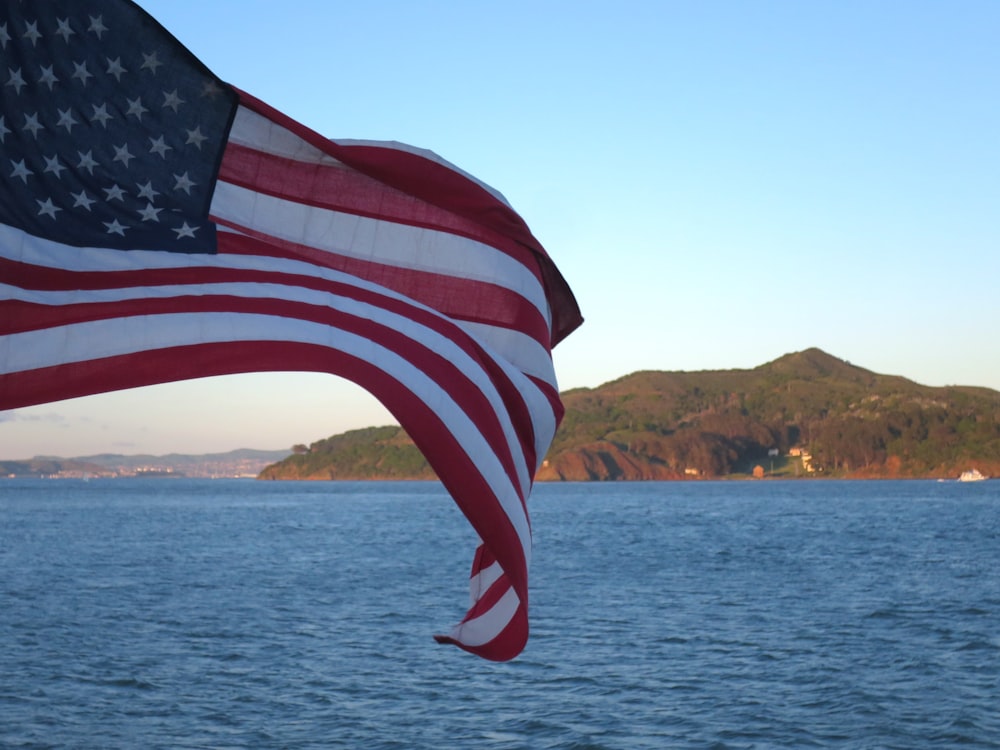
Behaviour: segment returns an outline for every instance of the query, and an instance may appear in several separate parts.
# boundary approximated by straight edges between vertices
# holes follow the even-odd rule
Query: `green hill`
[[[396,425],[354,430],[319,441],[306,448],[302,446],[297,452],[283,460],[267,467],[260,474],[260,479],[337,479],[350,480],[373,479],[434,479],[435,475],[422,455],[402,429]]]
[[[610,480],[708,478],[752,475],[755,471],[774,476],[953,477],[972,466],[989,475],[1000,475],[1000,392],[978,387],[927,387],[898,376],[880,375],[814,349],[787,355],[750,370],[683,372],[639,371],[595,388],[573,389],[562,394],[567,413],[538,477],[542,480]],[[430,478],[434,475],[400,427],[381,427],[347,433],[318,442],[304,452],[266,468],[262,478]]]

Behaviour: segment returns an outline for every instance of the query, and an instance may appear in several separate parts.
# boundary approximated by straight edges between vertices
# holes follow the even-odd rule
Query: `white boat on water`
[[[964,482],[975,482],[984,480],[988,478],[976,469],[970,469],[972,470],[963,471],[957,481]]]

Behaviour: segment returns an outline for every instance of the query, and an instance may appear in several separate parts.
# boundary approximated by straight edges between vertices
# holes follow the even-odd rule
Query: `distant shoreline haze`
[[[41,456],[22,461],[0,460],[0,476],[40,476],[60,478],[134,477],[139,478],[168,478],[172,477],[217,478],[256,477],[263,468],[287,455],[288,450],[269,450],[239,449],[234,451],[196,455],[175,453],[159,456],[144,454],[137,455],[105,454],[68,458]]]

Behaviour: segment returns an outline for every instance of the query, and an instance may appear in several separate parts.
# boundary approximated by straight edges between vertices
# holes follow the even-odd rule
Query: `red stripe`
[[[565,411],[565,407],[561,400],[558,390],[549,383],[530,375],[529,377],[539,390],[547,399],[555,419],[557,428],[562,421]]]
[[[529,478],[533,476],[536,463],[536,448],[534,420],[528,406],[521,396],[520,392],[515,389],[516,398],[504,398],[504,403],[516,433],[520,452],[523,457],[528,470]],[[492,358],[485,357],[479,362],[492,381],[507,382],[507,377],[503,370]],[[527,516],[526,496],[520,498]]]
[[[496,558],[491,551],[491,550],[483,545],[479,545],[475,554],[472,567],[471,575],[475,576],[496,562]]]

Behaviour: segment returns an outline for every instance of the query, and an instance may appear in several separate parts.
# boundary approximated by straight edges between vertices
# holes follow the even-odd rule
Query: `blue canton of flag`
[[[0,221],[34,235],[67,245],[209,253],[215,250],[215,228],[207,218],[215,180],[236,103],[236,95],[141,10],[121,0],[80,3],[75,0],[0,0]]]

